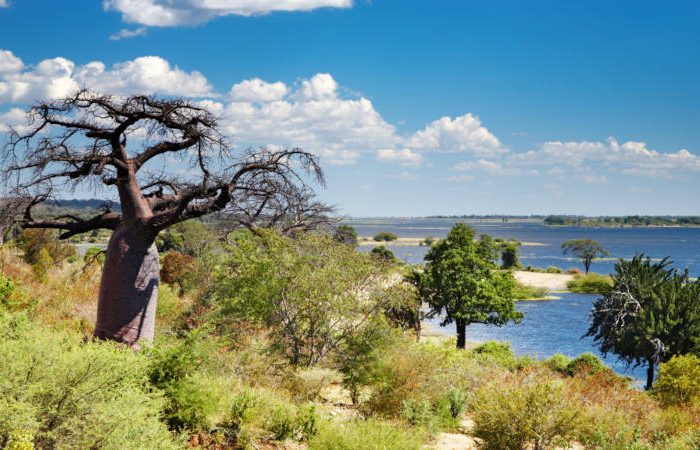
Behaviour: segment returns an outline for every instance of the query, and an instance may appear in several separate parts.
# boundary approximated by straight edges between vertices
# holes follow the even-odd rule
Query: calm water
[[[524,242],[538,242],[543,246],[521,246],[521,261],[525,266],[546,267],[551,265],[565,268],[576,267],[582,269],[581,264],[575,259],[562,254],[560,248],[561,242],[576,238],[588,238],[596,240],[611,252],[611,257],[593,263],[592,270],[601,273],[612,273],[617,258],[629,258],[638,253],[643,253],[653,258],[671,257],[677,268],[688,268],[692,276],[700,276],[700,228],[615,228],[549,227],[537,222],[483,222],[464,220],[479,233],[504,238],[514,238]],[[591,351],[599,355],[590,338],[582,338],[588,328],[588,315],[596,296],[564,293],[559,300],[531,302],[518,302],[517,308],[524,313],[524,319],[520,325],[509,324],[503,327],[472,325],[467,328],[467,339],[474,341],[496,340],[509,341],[516,354],[545,358],[555,353],[561,353],[572,356]],[[363,236],[372,236],[381,231],[393,232],[400,237],[445,237],[454,223],[458,221],[454,219],[355,219],[348,222]],[[412,263],[422,262],[427,247],[399,246],[389,246],[400,259]],[[626,370],[613,355],[604,360],[618,372],[638,378],[644,378],[644,368]],[[447,334],[454,335],[454,324],[441,329]],[[439,327],[439,319],[433,319],[430,326]],[[360,247],[368,251],[371,247]]]

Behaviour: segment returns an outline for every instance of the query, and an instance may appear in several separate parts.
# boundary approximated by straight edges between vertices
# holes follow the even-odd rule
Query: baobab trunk
[[[100,288],[95,336],[124,343],[133,348],[140,349],[139,340],[152,341],[154,336],[156,307],[157,303],[159,276],[159,258],[155,242],[155,235],[144,227],[122,223],[113,233],[108,244]]]

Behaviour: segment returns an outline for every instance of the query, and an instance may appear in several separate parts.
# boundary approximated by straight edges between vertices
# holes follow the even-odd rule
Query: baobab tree
[[[159,257],[154,241],[159,232],[177,223],[217,212],[228,212],[243,224],[252,228],[260,217],[289,230],[304,228],[311,216],[329,212],[310,195],[309,180],[323,184],[322,171],[315,156],[300,149],[233,151],[219,128],[216,117],[204,107],[183,99],[163,99],[147,96],[118,97],[82,90],[71,96],[57,101],[37,104],[28,111],[29,127],[10,132],[3,153],[3,168],[9,196],[24,203],[19,225],[24,228],[48,228],[62,230],[61,239],[98,229],[113,230],[107,247],[99,294],[95,337],[117,340],[138,349],[140,339],[153,340],[159,276]],[[117,190],[121,211],[105,210],[89,219],[70,216],[36,219],[32,213],[34,207],[56,195],[78,187]]]

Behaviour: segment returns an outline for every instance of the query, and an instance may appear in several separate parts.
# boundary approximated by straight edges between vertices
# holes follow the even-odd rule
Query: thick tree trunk
[[[457,341],[457,349],[464,349],[466,345],[466,321],[457,319],[456,321]]]
[[[154,336],[155,318],[158,292],[159,274],[159,260],[153,234],[138,226],[130,226],[123,223],[114,232],[108,244],[100,288],[96,327],[94,333],[96,337],[118,341],[138,349],[140,340],[152,341]]]
[[[652,359],[648,360],[647,375],[647,379],[646,383],[645,390],[650,390],[653,386],[654,377],[655,363]]]

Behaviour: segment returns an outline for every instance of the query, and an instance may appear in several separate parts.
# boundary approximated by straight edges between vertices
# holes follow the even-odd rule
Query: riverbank
[[[360,236],[358,239],[358,245],[363,246],[378,246],[382,245],[401,246],[424,246],[427,238],[436,241],[438,240],[434,238],[414,237],[400,237],[391,241],[375,241],[371,236]],[[549,244],[538,242],[520,242],[521,246],[526,247],[537,247],[548,246]]]
[[[515,278],[519,283],[532,287],[545,289],[551,292],[563,292],[568,291],[567,284],[574,279],[574,275],[570,274],[533,272],[525,271],[517,271],[513,273]]]

